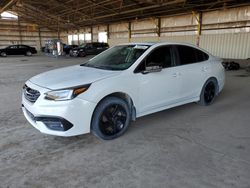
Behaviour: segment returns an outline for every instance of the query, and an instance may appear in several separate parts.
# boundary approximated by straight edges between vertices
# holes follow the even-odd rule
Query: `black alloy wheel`
[[[104,140],[109,140],[114,139],[122,135],[127,129],[129,125],[131,117],[129,107],[126,101],[120,98],[111,96],[112,97],[107,97],[100,102],[97,106],[93,114],[92,120],[91,123],[91,130],[93,134],[100,138]]]
[[[121,132],[125,125],[128,113],[127,115],[126,111],[121,105],[117,104],[114,104],[107,107],[106,108],[103,112],[99,120],[99,124],[102,134],[109,136],[113,136]]]
[[[206,86],[204,92],[204,99],[207,104],[210,104],[213,100],[215,96],[216,92],[216,88],[213,82],[209,82]]]
[[[80,52],[79,53],[79,57],[85,57],[86,56],[86,52],[82,52],[84,51]]]
[[[213,103],[214,100],[216,96],[218,91],[217,92],[218,87],[217,80],[213,78],[211,78],[207,80],[202,89],[200,96],[200,101],[198,102],[200,105],[207,106]]]

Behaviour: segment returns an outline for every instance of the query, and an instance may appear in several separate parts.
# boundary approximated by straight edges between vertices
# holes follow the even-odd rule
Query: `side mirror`
[[[146,66],[144,71],[142,71],[142,74],[146,74],[156,72],[161,72],[162,70],[162,66],[158,65],[148,65],[150,66]]]

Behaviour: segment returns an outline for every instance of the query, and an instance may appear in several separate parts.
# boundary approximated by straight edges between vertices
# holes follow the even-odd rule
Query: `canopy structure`
[[[46,1],[36,0],[0,0],[0,13],[4,11],[12,11],[18,14],[20,20],[40,25],[55,30],[59,30],[78,29],[83,27],[101,24],[107,24],[112,23],[152,17],[154,18],[163,16],[190,13],[193,11],[197,12],[201,12],[249,5],[249,0],[213,0],[215,1],[207,0],[50,0]]]

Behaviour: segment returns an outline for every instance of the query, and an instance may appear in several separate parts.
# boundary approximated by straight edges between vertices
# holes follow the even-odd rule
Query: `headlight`
[[[80,94],[84,92],[89,88],[90,84],[89,84],[87,85],[86,85],[74,88],[65,89],[50,91],[45,93],[45,99],[50,100],[59,101],[70,100],[74,98]]]

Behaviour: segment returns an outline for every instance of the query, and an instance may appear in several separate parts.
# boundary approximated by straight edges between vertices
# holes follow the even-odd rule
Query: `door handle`
[[[178,73],[173,73],[173,75],[171,76],[176,77],[181,76],[181,73],[177,72]]]
[[[206,72],[208,69],[208,67],[203,67],[202,70],[204,72]]]
[[[172,75],[173,77],[177,77],[178,76],[177,73],[173,73]]]

